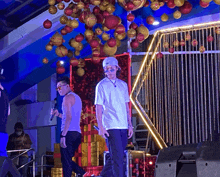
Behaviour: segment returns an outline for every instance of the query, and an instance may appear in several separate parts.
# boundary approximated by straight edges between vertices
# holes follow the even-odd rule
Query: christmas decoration
[[[174,53],[174,48],[171,46],[168,51],[171,53]]]
[[[139,43],[137,39],[133,39],[130,44],[131,48],[136,49],[139,45]]]
[[[56,68],[56,72],[59,74],[63,74],[65,72],[65,68],[62,66],[60,66]]]
[[[54,6],[50,6],[48,10],[50,14],[56,14],[57,12],[57,8]]]
[[[205,47],[204,46],[200,46],[199,51],[202,53],[206,52],[205,51]]]
[[[67,56],[68,52],[68,50],[65,46],[61,45],[62,46],[58,46],[55,51],[55,53],[58,55],[56,56],[63,57]]]
[[[183,0],[174,0],[174,4],[179,7],[183,6],[185,1]]]
[[[174,18],[177,19],[181,18],[181,12],[177,10],[177,11],[174,12],[173,15]]]
[[[71,58],[69,61],[71,66],[72,65],[74,67],[78,65],[78,60],[76,58]]]
[[[58,46],[62,45],[62,44],[64,41],[62,35],[57,32],[50,38],[52,44],[56,46]]]
[[[190,13],[192,9],[192,5],[187,1],[185,1],[184,5],[179,8],[179,9],[182,14],[189,14]]]
[[[156,57],[157,55],[157,59],[159,59],[163,58],[163,54],[160,52],[158,53],[157,53]]]
[[[82,68],[78,68],[76,72],[77,72],[77,75],[81,77],[85,74],[85,70]]]
[[[146,22],[151,25],[154,23],[154,17],[150,15],[150,16],[147,17]]]
[[[165,22],[168,20],[168,15],[164,13],[161,17],[161,19],[164,23]]]
[[[53,5],[55,5],[56,1],[57,0],[48,0],[48,4],[52,6]]]
[[[52,22],[51,21],[47,19],[48,20],[45,20],[43,24],[44,28],[48,29],[52,27]]]
[[[45,64],[47,64],[49,62],[48,58],[44,57],[46,58],[43,58],[42,62]]]
[[[53,46],[49,44],[47,44],[45,48],[46,48],[47,51],[51,51],[53,48]]]
[[[214,39],[210,34],[207,38],[208,43],[209,42],[212,42]]]
[[[127,20],[131,22],[132,21],[134,20],[135,16],[133,14],[129,13],[127,16]]]
[[[201,7],[206,8],[209,6],[209,2],[205,2],[201,0],[200,1],[199,3]]]

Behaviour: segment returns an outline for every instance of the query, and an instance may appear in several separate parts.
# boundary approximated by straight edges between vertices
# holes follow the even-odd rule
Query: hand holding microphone
[[[51,109],[51,114],[50,112],[51,116],[50,121],[52,121],[54,117],[55,116],[59,116],[59,113],[57,109],[56,108],[52,108],[54,109]]]

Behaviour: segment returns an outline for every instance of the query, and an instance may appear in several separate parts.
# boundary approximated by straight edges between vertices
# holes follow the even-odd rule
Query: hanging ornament
[[[215,4],[216,3],[218,5],[220,5],[220,0],[213,0]]]
[[[79,43],[79,45],[75,47],[76,52],[77,51],[81,51],[83,48],[83,44],[81,43]]]
[[[188,41],[192,38],[191,37],[189,33],[187,33],[185,37],[185,40]]]
[[[85,21],[86,16],[92,13],[88,11],[84,11],[80,14],[79,19],[79,21],[82,23],[86,22]]]
[[[102,35],[102,39],[105,41],[107,41],[109,39],[109,35],[108,34],[104,32]]]
[[[174,0],[168,0],[167,5],[168,7],[172,9],[176,7],[175,2],[174,4]]]
[[[48,58],[44,57],[42,61],[45,65],[46,64],[49,62]]]
[[[205,47],[204,46],[200,46],[199,51],[202,53],[206,52],[205,51]]]
[[[56,14],[57,12],[57,8],[54,6],[50,6],[48,10],[50,14]]]
[[[174,48],[171,46],[168,51],[171,53],[174,53]]]
[[[115,32],[114,33],[115,38],[119,40],[123,40],[126,36],[126,33],[123,33],[119,34]]]
[[[169,48],[169,44],[166,40],[163,45],[164,48]]]
[[[80,9],[84,9],[85,5],[84,3],[80,1],[77,5],[77,8]]]
[[[62,66],[60,66],[56,68],[56,72],[59,74],[63,74],[65,72],[65,68]]]
[[[96,15],[100,13],[100,8],[97,6],[96,5],[93,9],[93,13]]]
[[[212,42],[214,39],[210,34],[207,38],[208,43],[209,42]]]
[[[180,44],[181,46],[185,46],[186,43],[184,39],[181,39]]]
[[[93,5],[97,6],[100,5],[101,1],[102,0],[92,0],[90,1]]]
[[[66,35],[67,33],[65,29],[63,29],[65,28],[61,29],[61,35]]]
[[[111,47],[109,47],[107,43],[105,43],[103,49],[103,50],[105,54],[110,56],[115,54],[117,51],[117,46]]]
[[[58,55],[56,56],[63,57],[67,56],[68,52],[68,50],[65,46],[61,45],[62,46],[58,46],[55,51],[55,53]]]
[[[181,17],[181,12],[177,10],[173,13],[173,17],[176,19],[182,18]]]
[[[210,5],[209,4],[208,2],[204,2],[201,0],[200,1],[199,3],[201,7],[206,8]]]
[[[142,33],[144,36],[146,40],[149,36],[149,32],[148,28],[147,28],[143,25],[139,25],[141,26],[137,28],[137,33]]]
[[[45,48],[46,48],[47,51],[51,51],[53,48],[53,46],[49,44],[47,44]]]
[[[57,32],[50,38],[51,43],[56,46],[58,46],[63,45],[61,44],[66,41],[63,40],[63,36]]]
[[[75,19],[71,20],[70,19],[67,23],[67,25],[73,28],[74,29],[78,27],[79,26],[79,22]]]
[[[64,29],[67,33],[71,33],[73,30],[73,28],[69,26],[66,25],[64,28]]]
[[[142,43],[145,39],[144,35],[142,33],[138,33],[137,37],[136,38],[139,43]]]
[[[100,58],[98,57],[93,56],[92,58],[92,62],[95,64],[101,63],[100,62]]]
[[[58,3],[57,7],[59,10],[63,10],[65,8],[65,4],[61,2],[59,3]]]
[[[176,39],[173,43],[174,46],[177,47],[179,46],[179,41],[177,40]]]
[[[149,15],[146,19],[146,22],[151,25],[153,24],[155,19],[154,18],[154,17],[150,15],[150,17]]]
[[[71,38],[73,39],[70,39],[69,44],[71,47],[76,48],[77,48],[77,47],[79,44],[79,42],[76,42],[75,39]]]
[[[192,5],[187,1],[185,1],[184,5],[179,8],[179,9],[182,14],[189,14],[190,13],[192,9]]]
[[[108,46],[111,47],[115,47],[117,43],[116,44],[116,39],[112,38],[110,38],[107,42]]]
[[[161,20],[164,22],[168,21],[168,15],[164,13],[161,17]]]
[[[99,45],[99,41],[95,39],[91,39],[93,40],[90,40],[89,45],[90,43],[91,48],[97,48]]]
[[[109,12],[111,15],[115,10],[115,6],[113,4],[109,4],[108,6],[107,4],[106,11]]]
[[[82,68],[78,68],[76,72],[78,76],[82,77],[85,73],[85,70]]]
[[[179,7],[183,6],[184,4],[184,0],[174,0],[174,4]]]
[[[127,36],[130,38],[132,38],[136,36],[136,30],[135,30],[131,28],[131,30],[130,28],[127,32]]]
[[[134,9],[135,5],[131,2],[130,1],[125,4],[125,9],[128,11],[132,11]]]
[[[127,16],[127,20],[131,22],[132,21],[134,20],[135,16],[131,13],[130,12]]]
[[[125,33],[125,29],[124,25],[121,24],[117,26],[115,30],[116,33],[120,34]]]
[[[55,5],[56,1],[57,0],[48,0],[48,4],[52,6]]]
[[[152,10],[156,11],[157,10],[160,8],[160,5],[158,1],[153,1],[155,2],[152,2],[150,6]]]
[[[195,39],[193,39],[191,43],[193,45],[191,46],[195,46],[194,47],[198,45],[198,41]]]
[[[80,55],[80,51],[75,51],[74,54],[75,56],[79,56]]]
[[[88,27],[92,27],[96,24],[97,20],[95,15],[94,14],[91,14],[87,15],[85,19],[85,23]]]
[[[216,34],[220,34],[220,28],[216,28],[215,31]]]
[[[131,28],[135,30],[139,27],[138,26],[135,22],[133,22],[129,25],[129,29],[131,29]]]
[[[64,15],[60,17],[60,23],[62,24],[66,24],[68,20],[68,19],[69,18]]]
[[[76,58],[71,58],[69,61],[71,66],[72,65],[74,67],[78,65],[78,60]]]
[[[138,40],[137,39],[133,39],[130,44],[131,48],[135,49],[138,48],[139,44]]]
[[[83,59],[79,59],[78,62],[78,67],[82,67],[81,68],[85,67],[85,60]]]
[[[116,16],[112,15],[108,15],[110,16],[106,16],[105,19],[104,25],[109,29],[113,29],[118,25],[119,21],[119,20]]]
[[[102,24],[104,23],[104,18],[102,14],[98,14],[96,15],[97,21],[97,23]]]
[[[52,27],[52,22],[51,21],[47,19],[47,21],[46,19],[43,23],[44,28],[48,29]]]
[[[102,30],[100,28],[96,28],[95,31],[96,35],[101,35],[102,34]]]
[[[103,24],[103,30],[105,31],[109,31],[111,29],[109,29],[105,26]]]
[[[70,58],[74,57],[73,56],[73,51],[69,50],[68,51],[67,57]]]
[[[163,54],[160,52],[158,53],[157,53],[156,57],[157,55],[157,59],[159,59],[163,58]]]
[[[163,1],[159,1],[160,8],[161,7],[165,5],[165,2]]]
[[[121,46],[121,41],[117,39],[116,40],[116,46],[119,47]]]
[[[83,34],[79,33],[81,34],[76,35],[75,38],[76,43],[77,42],[81,42],[84,38]]]
[[[84,33],[84,35],[87,40],[91,40],[93,38],[94,34],[92,30],[87,29]]]

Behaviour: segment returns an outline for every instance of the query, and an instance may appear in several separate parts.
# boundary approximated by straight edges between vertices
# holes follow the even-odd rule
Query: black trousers
[[[85,172],[80,166],[73,161],[72,162],[72,158],[75,154],[75,152],[78,148],[81,142],[81,133],[80,133],[76,131],[68,131],[66,135],[66,146],[68,147],[64,148],[60,147],[61,155],[61,160],[63,169],[63,173],[64,177],[71,177],[73,171],[77,174],[78,174],[82,175],[86,173]]]
[[[102,171],[100,175],[103,177],[124,177],[124,169],[123,165],[124,155],[124,151],[126,147],[128,140],[128,135],[127,129],[110,129],[109,131],[108,129],[109,136],[106,140],[106,143],[109,150],[110,158],[108,158]]]

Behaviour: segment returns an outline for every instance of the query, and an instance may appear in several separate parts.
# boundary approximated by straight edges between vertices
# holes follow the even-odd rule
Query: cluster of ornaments
[[[198,45],[198,41],[196,39],[192,39],[191,41],[191,36],[188,32],[185,36],[185,39],[181,39],[180,42],[177,38],[172,44],[170,44],[166,41],[163,42],[163,47],[164,49],[168,49],[169,53],[174,53],[175,51],[175,47],[177,47],[182,46],[182,47],[186,46],[186,41],[190,42],[190,43],[193,47],[197,47]],[[214,37],[211,35],[209,35],[206,40],[210,43],[214,41]],[[204,53],[206,49],[205,48],[202,44],[199,48],[199,51],[202,53]],[[157,59],[159,59],[163,58],[163,54],[162,52],[158,52],[157,55]],[[220,28],[216,28],[215,31],[215,33],[219,35],[220,33]]]

